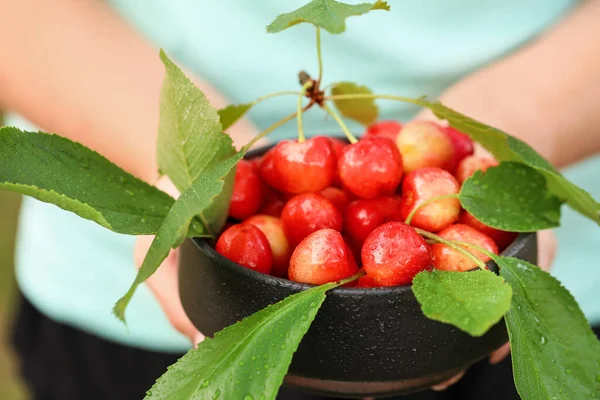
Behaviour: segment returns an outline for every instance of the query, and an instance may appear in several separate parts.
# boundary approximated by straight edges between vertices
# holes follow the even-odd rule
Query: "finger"
[[[178,288],[178,277],[177,273],[178,265],[178,251],[173,249],[154,274],[146,280],[146,284],[150,288],[172,326],[191,340],[193,345],[195,345],[204,338],[189,319],[181,304]],[[139,236],[134,249],[134,259],[139,269],[153,239],[153,236]]]
[[[193,338],[192,341],[192,343],[196,348],[198,344],[199,344],[205,339],[205,335],[199,332],[197,332]]]
[[[466,371],[461,371],[461,372],[449,379],[439,384],[432,386],[431,389],[435,391],[442,391],[453,385],[457,382],[464,376],[465,372]]]
[[[548,272],[551,268],[553,262],[556,255],[557,247],[558,242],[552,230],[542,230],[537,233],[538,239],[538,264],[541,269]]]
[[[510,344],[507,342],[502,346],[498,349],[496,351],[492,352],[489,358],[489,363],[493,365],[499,363],[507,357],[510,353]]]

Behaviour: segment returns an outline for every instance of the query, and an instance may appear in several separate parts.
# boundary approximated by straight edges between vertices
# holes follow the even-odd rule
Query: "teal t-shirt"
[[[392,3],[393,12],[374,12],[367,16],[349,19],[347,32],[341,35],[322,34],[326,81],[349,80],[366,84],[381,93],[436,97],[447,87],[470,72],[517,49],[551,26],[568,12],[576,0],[453,0],[405,0]],[[50,317],[110,340],[138,347],[179,353],[190,347],[188,341],[171,327],[147,288],[142,286],[135,295],[129,308],[127,329],[111,315],[111,306],[127,289],[136,274],[132,259],[134,237],[118,235],[56,207],[27,198],[23,203],[18,235],[17,258],[17,277],[21,290],[33,304]],[[197,75],[210,82],[234,102],[245,102],[271,92],[298,88],[296,75],[300,69],[316,73],[315,32],[311,26],[299,25],[278,35],[267,35],[264,28],[275,16],[303,4],[306,0],[270,1],[223,0],[207,2],[187,0],[112,0],[115,10],[173,58]],[[570,211],[564,210],[564,226],[558,230],[560,249],[554,273],[572,291],[591,321],[600,322],[600,270],[598,266],[600,229]],[[296,109],[296,98],[278,98],[253,109],[249,117],[262,129]],[[600,187],[596,184],[600,171],[600,159],[593,159],[565,171],[568,177],[600,199]],[[305,115],[305,129],[310,135],[337,131],[334,123],[315,108]],[[382,118],[409,120],[417,110],[404,104],[388,102],[382,104]],[[290,123],[274,134],[279,137],[290,137],[296,134],[295,124]],[[7,123],[28,128],[28,123],[12,115]]]

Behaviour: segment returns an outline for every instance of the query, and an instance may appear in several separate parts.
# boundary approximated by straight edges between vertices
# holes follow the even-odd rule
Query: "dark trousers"
[[[14,330],[14,345],[21,358],[22,374],[30,389],[33,400],[142,400],[145,392],[180,356],[131,348],[107,341],[68,326],[53,321],[42,314],[23,297]],[[443,392],[426,391],[395,398],[403,400],[506,400],[519,399],[513,383],[510,358],[493,367],[485,360],[473,366],[460,382]],[[277,399],[284,400],[325,400],[321,398],[283,387]],[[600,336],[600,326],[594,331]]]

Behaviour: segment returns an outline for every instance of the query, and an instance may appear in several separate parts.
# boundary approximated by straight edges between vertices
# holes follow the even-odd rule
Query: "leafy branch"
[[[228,398],[274,400],[292,360],[293,355],[316,315],[325,299],[327,291],[359,278],[361,273],[339,282],[326,284],[289,296],[281,301],[253,314],[215,334],[214,338],[207,338],[178,361],[158,380],[148,393],[146,399],[159,400],[176,398],[180,400]]]

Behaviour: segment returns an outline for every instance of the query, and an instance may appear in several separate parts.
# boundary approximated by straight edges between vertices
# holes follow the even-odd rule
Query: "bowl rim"
[[[206,238],[190,238],[195,247],[206,255],[209,259],[217,264],[251,279],[261,281],[267,284],[284,288],[288,288],[294,291],[302,291],[319,286],[317,285],[297,282],[263,273],[247,268],[228,259],[217,252],[210,244]],[[345,296],[364,296],[373,295],[379,296],[383,294],[400,294],[408,292],[412,292],[412,284],[381,287],[364,288],[348,287],[338,287],[329,291],[330,294],[334,293]],[[511,257],[515,256],[535,232],[529,233],[519,233],[513,242],[498,255]],[[491,271],[498,272],[498,267],[494,261],[490,260],[486,264]],[[477,271],[480,268],[475,268],[466,272]]]

